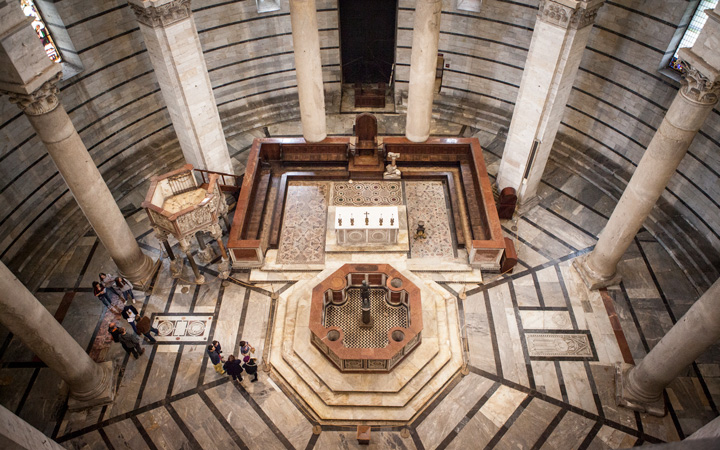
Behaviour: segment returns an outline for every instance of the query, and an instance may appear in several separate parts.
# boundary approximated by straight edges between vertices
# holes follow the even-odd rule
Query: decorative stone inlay
[[[579,29],[593,24],[597,15],[598,11],[602,5],[602,2],[588,7],[588,2],[578,2],[578,7],[574,8],[551,0],[539,0],[538,19],[557,26],[575,29]]]
[[[587,334],[577,333],[525,333],[527,344],[528,353],[531,358],[593,358],[594,354]]]
[[[391,266],[387,264],[345,264],[313,288],[309,319],[310,338],[313,344],[341,371],[389,371],[420,344],[423,327],[422,306],[420,295],[420,288]],[[362,318],[360,289],[364,280],[369,285],[371,298],[371,326],[361,324]],[[398,279],[402,282],[399,288],[393,282]]]
[[[706,76],[688,62],[684,60],[682,62],[685,66],[686,70],[681,80],[682,86],[680,90],[683,96],[693,101],[709,105],[714,104],[718,102],[718,94],[720,91],[720,80],[716,80],[712,81]]]
[[[177,313],[175,314],[154,314],[152,317],[153,326],[158,329],[158,335],[154,338],[160,343],[206,343],[209,338],[213,316],[205,314],[197,314]]]
[[[1,94],[8,94],[10,102],[16,104],[26,115],[35,116],[45,114],[50,112],[57,108],[59,101],[57,95],[59,91],[57,84],[62,77],[62,72],[58,72],[54,77],[46,82],[39,88],[30,94],[22,94],[10,92],[0,91]]]
[[[188,18],[191,16],[190,0],[175,0],[159,6],[141,6],[135,3],[130,3],[131,8],[135,14],[138,21],[143,24],[155,28],[168,26],[172,24]]]
[[[333,183],[332,205],[339,206],[358,206],[403,205],[401,182],[391,182],[383,181],[381,182],[337,182]]]

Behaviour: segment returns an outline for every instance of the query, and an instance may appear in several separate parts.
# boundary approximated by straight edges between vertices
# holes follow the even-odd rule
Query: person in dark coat
[[[242,364],[241,366],[242,361],[234,357],[234,355],[230,355],[227,361],[224,365],[224,370],[231,376],[234,381],[238,381],[238,379],[242,383],[243,379],[241,375],[243,371]]]
[[[150,318],[146,316],[138,316],[136,322],[136,330],[138,334],[144,335],[147,340],[152,344],[156,344],[157,343],[156,339],[152,337],[151,332],[154,332],[157,337],[158,333],[158,329],[152,326]]]
[[[134,334],[127,333],[124,328],[120,328],[121,332],[119,338],[120,342],[126,350],[126,351],[131,352],[136,359],[145,352],[145,349],[141,348],[140,344],[140,340],[138,336]]]
[[[108,327],[108,331],[112,337],[113,341],[119,343],[120,343],[120,337],[122,333],[122,328],[117,326],[116,322],[111,322]],[[124,345],[123,344],[123,348],[128,354],[132,353],[130,349]]]
[[[243,365],[243,368],[248,375],[252,375],[255,377],[250,382],[254,382],[258,381],[258,373],[257,371],[258,369],[256,361],[256,358],[251,358],[248,362]]]
[[[214,345],[210,344],[207,349],[208,355],[217,373],[222,375],[226,373],[223,367],[221,358],[216,349]]]
[[[138,312],[136,308],[132,305],[126,305],[123,309],[121,314],[123,318],[127,320],[127,321],[131,326],[135,332],[135,333],[139,335],[136,325],[136,321],[138,318]]]

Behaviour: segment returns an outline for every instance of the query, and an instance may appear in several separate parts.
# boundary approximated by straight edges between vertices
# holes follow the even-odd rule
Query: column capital
[[[130,0],[129,4],[136,16],[138,22],[153,28],[165,27],[177,22],[187,19],[191,16],[190,0]]]
[[[26,115],[35,116],[45,114],[55,110],[59,104],[59,100],[57,96],[59,91],[57,84],[62,77],[62,72],[58,72],[51,78],[34,91],[28,94],[24,94],[15,92],[4,91],[0,91],[0,94],[8,94],[10,102],[16,104]]]
[[[564,28],[573,29],[579,29],[593,25],[598,11],[602,5],[604,0],[577,1],[573,0],[540,0],[538,11],[538,20]]]
[[[680,92],[682,96],[692,101],[707,105],[715,105],[718,101],[718,95],[720,92],[720,79],[716,78],[712,79],[707,76],[700,70],[687,61],[683,60],[685,68],[681,81],[682,86]]]

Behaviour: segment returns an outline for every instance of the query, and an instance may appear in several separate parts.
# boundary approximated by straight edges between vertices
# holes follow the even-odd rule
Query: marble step
[[[292,357],[297,354],[308,367],[322,379],[329,378],[325,384],[334,392],[355,391],[368,391],[363,385],[365,374],[351,373],[342,374],[320,351],[310,344],[310,332],[307,326],[309,322],[309,303],[298,308],[298,301],[302,301],[306,288],[301,285],[297,285],[286,292],[283,314],[285,318],[282,333],[284,344],[284,355]],[[397,392],[403,387],[394,381],[400,374],[405,373],[404,379],[409,380],[439,352],[438,342],[447,342],[451,327],[447,320],[452,320],[455,325],[457,321],[457,313],[455,309],[455,316],[448,316],[446,311],[447,303],[456,301],[447,292],[437,287],[433,288],[434,283],[426,283],[416,277],[413,282],[422,289],[423,299],[431,298],[432,302],[424,301],[423,306],[424,312],[423,317],[424,323],[423,340],[418,348],[409,355],[390,373],[373,375],[382,382],[371,391],[384,392]],[[327,374],[342,375],[331,380]],[[275,322],[280,325],[279,318]],[[442,349],[450,351],[446,347]],[[404,366],[410,366],[406,370]],[[412,367],[416,368],[413,372]]]

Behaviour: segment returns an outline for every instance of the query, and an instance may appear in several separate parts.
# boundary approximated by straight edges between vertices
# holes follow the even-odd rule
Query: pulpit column
[[[190,7],[190,0],[128,0],[135,14],[176,133],[186,161],[196,168],[230,174],[234,173],[199,38]]]
[[[434,93],[442,2],[441,0],[417,0],[415,5],[411,61],[406,122],[406,137],[412,142],[425,142],[430,134]]]
[[[57,84],[61,76],[61,66],[49,59],[31,27],[25,26],[28,20],[17,3],[9,2],[0,6],[0,13],[9,31],[3,38],[0,50],[0,59],[8,65],[7,70],[0,71],[0,94],[9,94],[11,102],[16,104],[22,109],[37,135],[43,143],[77,202],[122,275],[138,286],[145,286],[153,272],[153,263],[149,256],[143,254],[103,178],[57,96],[58,90]]]
[[[537,204],[537,190],[560,124],[597,13],[604,0],[577,1],[569,0],[541,0],[529,50],[497,178],[498,190],[509,187],[516,189],[521,210],[526,210]]]
[[[589,288],[595,289],[618,283],[617,265],[675,172],[695,136],[718,101],[720,90],[720,61],[715,44],[720,37],[720,16],[717,9],[708,13],[709,19],[693,47],[680,49],[679,56],[685,68],[681,87],[641,159],[592,252],[585,256],[572,262]]]
[[[83,349],[62,326],[4,264],[0,261],[0,321],[51,369],[57,373],[69,386],[71,398],[70,407],[75,408],[87,407],[111,402],[114,398],[113,365],[111,361],[99,364],[94,362]]]
[[[325,106],[322,67],[320,53],[319,33],[318,29],[316,4],[315,0],[290,0],[290,11],[295,64],[300,111],[303,136],[307,142],[319,142],[327,137],[326,127]]]

